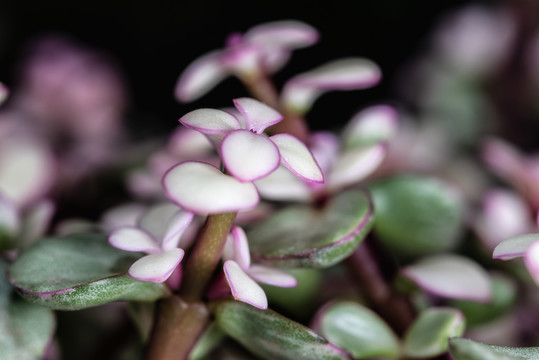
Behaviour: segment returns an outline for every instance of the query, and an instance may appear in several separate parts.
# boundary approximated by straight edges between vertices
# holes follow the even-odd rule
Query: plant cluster
[[[59,359],[91,349],[88,356],[119,359],[428,359],[538,359],[538,329],[539,237],[534,213],[539,205],[539,190],[536,179],[537,159],[485,128],[485,118],[495,112],[485,85],[498,74],[515,36],[514,26],[504,12],[475,7],[463,10],[435,39],[436,46],[406,76],[417,87],[405,96],[415,112],[390,102],[378,103],[360,109],[339,132],[310,130],[307,119],[315,101],[326,92],[367,89],[381,82],[381,69],[369,59],[353,57],[336,60],[292,77],[278,89],[271,77],[286,65],[294,51],[317,43],[318,30],[300,21],[281,21],[258,25],[241,34],[229,35],[225,47],[202,56],[184,70],[177,83],[174,96],[184,104],[201,98],[229,75],[242,81],[250,95],[230,98],[230,108],[200,108],[181,115],[179,128],[163,143],[140,146],[127,140],[119,120],[126,105],[121,82],[106,60],[89,51],[56,38],[40,43],[26,64],[20,86],[10,94],[5,86],[0,87],[0,101],[5,101],[0,117],[0,345],[3,359]],[[100,203],[98,217],[73,216],[66,205],[81,201]],[[112,206],[104,200],[115,181],[120,182],[128,195]],[[501,33],[490,29],[504,23]]]

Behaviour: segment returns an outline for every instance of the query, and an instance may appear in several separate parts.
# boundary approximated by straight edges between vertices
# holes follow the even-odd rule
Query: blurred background
[[[453,0],[431,1],[426,0],[302,1],[206,1],[194,0],[172,1],[102,1],[78,2],[63,0],[42,1],[0,0],[0,80],[14,91],[21,84],[17,77],[35,42],[44,36],[55,35],[64,36],[82,47],[105,55],[118,70],[126,87],[127,100],[125,120],[133,137],[146,137],[167,132],[177,126],[177,119],[188,111],[202,106],[211,107],[229,106],[232,98],[246,95],[245,90],[235,78],[229,78],[210,93],[194,103],[180,105],[173,97],[174,85],[181,71],[198,56],[223,46],[227,34],[238,31],[242,32],[259,23],[285,19],[297,19],[312,25],[320,31],[321,37],[318,44],[295,52],[290,63],[274,77],[278,86],[293,75],[334,59],[347,56],[363,56],[375,61],[382,68],[384,79],[375,89],[328,94],[318,101],[308,118],[313,127],[325,128],[346,122],[353,113],[367,104],[394,99],[396,78],[410,61],[424,50],[433,30],[443,17],[464,5],[479,2],[467,0]]]

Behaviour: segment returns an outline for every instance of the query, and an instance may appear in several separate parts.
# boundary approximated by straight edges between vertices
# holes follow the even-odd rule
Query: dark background
[[[246,95],[245,90],[236,79],[231,78],[222,83],[208,95],[190,104],[180,104],[173,99],[174,85],[181,71],[199,55],[223,46],[226,37],[230,32],[243,31],[259,23],[287,19],[301,20],[317,28],[321,35],[320,42],[312,47],[296,51],[290,63],[275,76],[278,87],[293,75],[334,59],[347,56],[365,56],[379,64],[384,74],[383,82],[373,89],[349,92],[329,93],[317,101],[313,110],[308,116],[313,128],[328,128],[343,123],[360,108],[370,103],[394,100],[394,84],[404,65],[423,50],[429,35],[443,15],[472,1],[460,0],[414,0],[286,1],[204,1],[198,0],[176,1],[135,1],[129,2],[101,1],[44,1],[0,0],[0,80],[12,87],[16,86],[15,70],[23,55],[25,46],[37,36],[52,33],[68,35],[81,44],[106,53],[114,60],[121,71],[128,89],[129,105],[125,120],[134,136],[141,137],[164,133],[177,126],[177,118],[195,108],[229,106],[232,98]]]

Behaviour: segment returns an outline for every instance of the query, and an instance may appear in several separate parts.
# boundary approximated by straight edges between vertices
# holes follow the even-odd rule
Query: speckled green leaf
[[[449,340],[449,349],[452,356],[457,360],[539,360],[539,347],[521,347],[523,348],[489,345],[467,339],[459,338],[454,338]]]
[[[55,326],[55,320],[53,312],[49,309],[24,301],[14,293],[8,281],[5,277],[5,272],[7,265],[0,259],[0,358],[7,360],[35,360],[43,358],[43,354],[52,337]]]
[[[262,310],[238,301],[224,301],[216,305],[214,309],[217,324],[225,333],[241,344],[251,352],[263,359],[272,360],[337,360],[352,359],[348,353],[330,343],[325,339],[306,327],[282,316],[271,310]]]
[[[31,302],[43,305],[54,309],[69,310],[74,310],[98,305],[119,300],[153,301],[168,294],[166,285],[136,280],[127,275],[127,269],[137,259],[130,253],[114,248],[108,244],[104,235],[92,234],[83,234],[43,239],[35,244],[22,254],[10,268],[9,272],[11,281],[21,295]]]
[[[248,234],[252,256],[255,261],[266,263],[281,267],[304,267],[321,268],[333,265],[350,255],[363,239],[372,226],[372,205],[368,195],[360,191],[352,190],[340,194],[324,207],[319,209],[308,206],[301,206],[291,207],[277,213],[265,221],[251,229]]]
[[[388,325],[375,313],[369,309],[357,303],[350,301],[343,301],[330,304],[322,309],[317,316],[315,323],[315,329],[319,330],[320,334],[327,338],[330,342],[351,353],[355,359],[363,359],[376,357],[391,358],[396,358],[399,356],[400,348],[399,340]]]
[[[407,176],[398,176],[379,182],[371,187],[375,210],[376,220],[374,226],[374,230],[384,244],[395,252],[406,255],[419,255],[444,251],[452,248],[458,243],[462,229],[461,203],[455,192],[446,184],[436,179],[420,176],[405,175]]]
[[[452,337],[461,336],[465,329],[465,320],[461,312],[455,309],[449,308],[431,308],[422,312],[412,325],[405,335],[403,342],[403,351],[406,356],[413,358],[430,358],[444,353],[448,347],[448,339]]]

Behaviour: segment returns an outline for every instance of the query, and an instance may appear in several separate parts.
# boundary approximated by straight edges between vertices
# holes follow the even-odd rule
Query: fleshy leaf
[[[179,264],[184,255],[184,249],[174,248],[167,251],[148,255],[141,258],[131,265],[128,272],[130,276],[136,279],[144,281],[150,281],[156,283],[161,283],[167,280]]]
[[[416,175],[405,175],[394,177],[378,182],[371,187],[375,210],[376,219],[374,230],[380,239],[387,247],[396,252],[405,255],[420,255],[448,250],[456,246],[459,241],[463,226],[462,221],[462,207],[460,199],[455,191],[445,183],[437,179]]]
[[[469,327],[490,322],[505,314],[511,309],[517,298],[517,287],[515,282],[511,279],[494,273],[491,277],[491,286],[492,300],[488,303],[479,303],[475,301],[467,300],[454,300],[449,302],[450,306],[459,309],[464,315]]]
[[[49,200],[43,200],[30,208],[26,213],[23,219],[22,229],[19,239],[18,247],[21,248],[28,246],[44,235],[50,223],[55,211],[55,205]]]
[[[348,58],[333,61],[308,72],[298,75],[287,82],[283,90],[283,100],[284,106],[288,109],[303,113],[309,110],[317,98],[325,92],[333,90],[348,90],[361,89],[373,86],[379,82],[381,78],[381,72],[379,68],[376,64],[369,60],[361,58]]]
[[[359,146],[365,146],[374,144],[380,142],[385,142],[391,139],[397,130],[397,119],[398,115],[396,111],[392,106],[386,105],[377,105],[366,108],[355,115],[349,122],[343,131],[343,144],[344,148],[353,148]]]
[[[319,329],[320,333],[332,343],[349,352],[354,358],[358,359],[379,357],[388,358],[398,358],[400,351],[400,347],[399,340],[388,325],[375,313],[369,309],[357,303],[350,301],[342,301],[326,305],[320,311],[316,316],[315,325],[315,329]]]
[[[234,116],[224,111],[216,109],[204,108],[191,111],[178,120],[185,126],[205,134],[221,134],[240,129],[240,123]]]
[[[312,194],[306,183],[300,179],[284,167],[280,166],[273,172],[267,176],[256,181],[255,184],[261,196],[264,198],[275,200],[285,200],[301,202],[309,202],[312,198]]]
[[[254,354],[264,359],[271,360],[277,359],[288,360],[338,360],[351,359],[349,354],[340,349],[306,327],[282,316],[271,310],[261,310],[240,302],[224,301],[217,304],[213,310],[215,314],[217,325],[228,335],[237,341]]]
[[[465,320],[462,314],[457,310],[450,308],[431,308],[422,312],[412,325],[405,335],[403,342],[403,352],[407,357],[416,358],[431,358],[445,352],[448,347],[448,339],[452,337],[461,336],[465,329]]]
[[[4,139],[0,145],[0,193],[12,201],[18,206],[24,206],[47,193],[51,187],[55,174],[55,162],[48,148],[36,142],[24,141],[5,141]]]
[[[485,344],[468,339],[460,338],[449,339],[449,347],[451,355],[457,360],[539,360],[539,347],[512,347],[492,345]]]
[[[244,34],[244,38],[249,42],[273,48],[282,47],[289,49],[299,48],[309,46],[315,43],[318,39],[318,33],[316,29],[309,25],[298,21],[284,20],[286,21],[278,21],[261,24],[253,27]]]
[[[268,305],[266,296],[262,288],[242,270],[238,264],[232,260],[228,260],[223,264],[224,271],[227,281],[229,284],[233,295],[235,299],[244,302],[261,309],[267,309]]]
[[[259,282],[270,285],[281,287],[295,287],[297,283],[296,279],[291,275],[279,269],[264,266],[255,264],[249,267],[248,272],[249,276]]]
[[[241,227],[235,226],[231,229],[231,233],[228,238],[223,251],[223,260],[234,260],[243,269],[249,268],[251,260],[250,259],[249,244],[246,235],[244,231]]]
[[[175,89],[175,98],[181,102],[189,102],[197,99],[204,95],[221,81],[228,75],[228,71],[223,68],[219,62],[221,51],[214,51],[202,56],[190,64],[184,71],[178,80]]]
[[[0,251],[10,249],[14,247],[15,240],[16,236],[20,230],[20,219],[18,211],[14,204],[10,201],[0,196]]]
[[[535,283],[539,286],[539,242],[533,242],[528,248],[525,254],[524,260],[527,268]]]
[[[402,269],[403,274],[410,279],[427,292],[446,298],[466,300],[473,300],[479,302],[488,302],[491,298],[491,281],[488,273],[478,264],[472,260],[462,256],[451,254],[437,255],[423,258],[417,262]]]
[[[282,164],[300,178],[307,181],[315,183],[323,183],[324,180],[322,172],[318,164],[309,150],[302,142],[293,136],[288,134],[278,134],[271,137],[271,139],[277,146],[281,155],[281,160]]]
[[[244,117],[245,121],[245,129],[260,134],[268,127],[281,121],[283,117],[280,113],[267,105],[257,100],[250,98],[238,98],[233,100],[236,107]]]
[[[524,256],[527,249],[531,244],[539,240],[539,234],[524,234],[512,237],[503,241],[494,249],[493,256],[494,259],[506,260],[510,260],[515,258]]]
[[[243,182],[250,182],[264,177],[271,173],[279,166],[280,160],[280,155],[277,146],[264,135],[259,135],[246,130],[238,130],[230,133],[223,139],[221,146],[221,155],[226,168],[231,175]]]
[[[2,359],[33,360],[42,358],[47,346],[50,342],[54,332],[55,324],[55,317],[51,310],[25,301],[16,296],[12,296],[12,288],[5,276],[7,264],[0,260],[0,348],[2,352]]]
[[[177,165],[169,170],[165,175],[163,179],[163,184],[169,198],[183,208],[198,214],[210,214],[252,209],[259,203],[259,197],[256,188],[252,183],[243,183],[231,176],[225,175],[211,165],[195,162],[186,162]]]
[[[339,157],[331,170],[328,181],[328,185],[331,189],[335,189],[354,184],[362,180],[375,171],[378,166],[382,163],[386,153],[386,146],[382,144],[378,144],[376,145],[354,149],[346,151]]]
[[[177,247],[183,234],[191,223],[193,219],[194,215],[193,213],[184,211],[178,211],[173,217],[170,221],[166,229],[166,232],[164,236],[162,241],[161,246],[163,250],[170,250]]]
[[[126,274],[129,267],[137,257],[109,245],[106,240],[106,236],[97,234],[80,234],[62,237],[45,238],[34,244],[17,259],[9,269],[10,281],[16,289],[26,300],[55,309],[64,310],[73,310],[85,308],[119,300],[153,301],[170,293],[164,285],[136,280]]]
[[[291,207],[276,213],[266,220],[254,226],[247,234],[250,242],[251,256],[258,261],[280,267],[308,267],[321,268],[333,265],[350,255],[359,244],[370,229],[372,222],[372,205],[367,195],[360,191],[352,190],[339,194],[334,198],[322,209],[315,209],[310,206],[299,206]]]
[[[110,234],[108,240],[110,244],[119,249],[130,251],[154,253],[160,252],[161,249],[154,238],[147,232],[138,228],[130,226],[127,226],[118,228]]]

